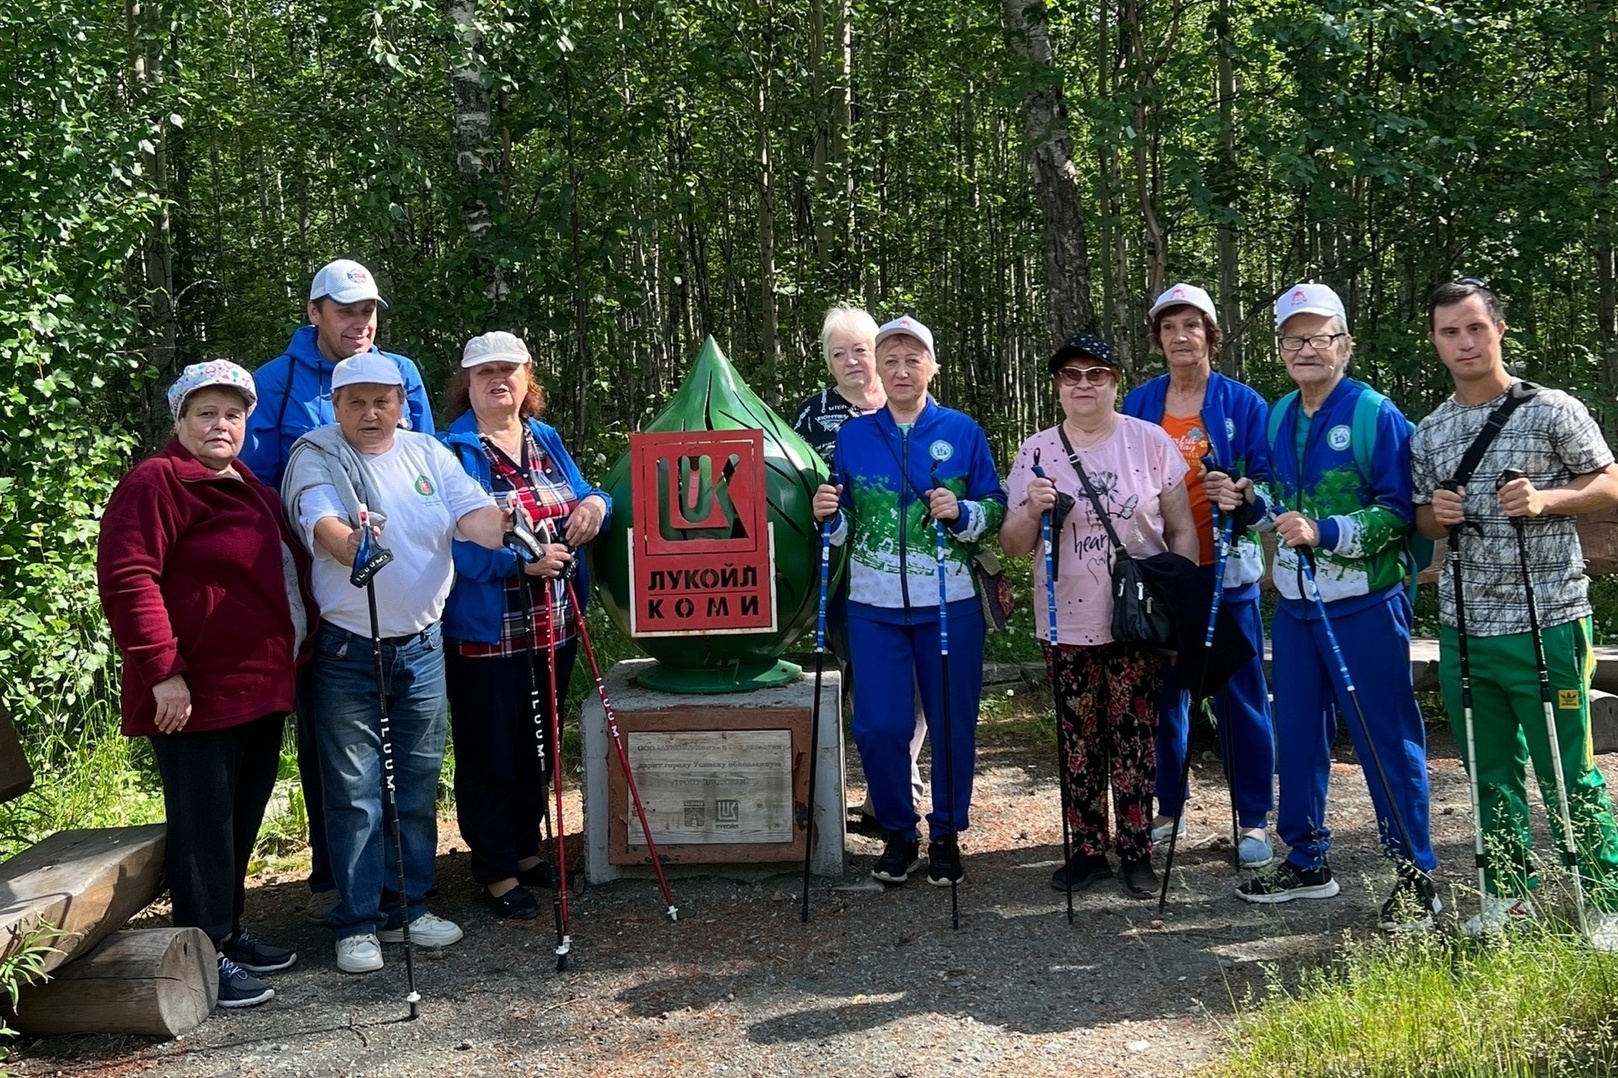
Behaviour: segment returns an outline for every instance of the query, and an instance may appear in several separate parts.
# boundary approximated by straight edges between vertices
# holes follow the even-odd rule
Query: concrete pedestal
[[[632,679],[654,661],[647,658],[617,662],[606,676],[607,689],[627,748],[637,735],[624,727],[679,719],[682,731],[721,730],[735,727],[746,716],[765,714],[800,718],[807,732],[814,701],[812,665],[800,679],[780,686],[739,693],[704,695],[676,695],[642,688]],[[598,693],[586,696],[582,709],[586,878],[593,884],[625,877],[652,877],[651,865],[612,864],[612,813],[619,812],[630,839],[636,847],[643,843],[639,822],[623,788],[618,753],[610,738]],[[814,804],[815,832],[810,869],[820,876],[841,876],[844,869],[845,814],[840,672],[829,654],[823,676]],[[732,862],[714,862],[711,849],[659,840],[657,849],[668,869],[686,866],[681,874],[754,876],[785,871],[802,860],[769,853],[770,846],[725,845],[740,855]],[[790,825],[795,841],[803,826],[795,811]],[[798,766],[807,767],[808,757],[803,755]],[[690,863],[701,850],[702,863]]]

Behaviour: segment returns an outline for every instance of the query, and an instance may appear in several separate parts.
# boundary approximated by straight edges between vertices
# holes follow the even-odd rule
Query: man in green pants
[[[1490,866],[1480,912],[1462,925],[1473,937],[1533,918],[1530,893],[1539,883],[1529,860],[1530,824],[1525,772],[1531,758],[1553,830],[1561,841],[1560,806],[1513,520],[1521,520],[1543,644],[1570,815],[1586,895],[1591,946],[1602,951],[1618,951],[1618,834],[1603,775],[1594,765],[1587,691],[1592,670],[1591,613],[1575,516],[1618,505],[1618,467],[1596,424],[1580,401],[1557,389],[1526,392],[1502,361],[1501,340],[1507,328],[1500,301],[1484,283],[1469,278],[1436,287],[1428,301],[1429,338],[1453,379],[1455,394],[1421,422],[1411,442],[1417,527],[1435,540],[1462,524],[1460,564],[1470,672],[1480,819]],[[1441,688],[1457,743],[1466,754],[1452,561],[1447,561],[1440,576]],[[1495,434],[1470,453],[1490,418],[1505,417]],[[1507,470],[1524,476],[1496,487]],[[1460,479],[1458,491],[1444,486]]]

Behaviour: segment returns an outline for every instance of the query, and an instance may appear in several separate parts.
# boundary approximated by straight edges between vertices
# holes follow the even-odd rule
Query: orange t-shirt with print
[[[1212,507],[1204,492],[1201,460],[1210,451],[1209,439],[1200,415],[1189,417],[1177,417],[1164,413],[1161,425],[1175,444],[1190,470],[1185,479],[1199,542],[1199,565],[1210,566],[1214,564]]]

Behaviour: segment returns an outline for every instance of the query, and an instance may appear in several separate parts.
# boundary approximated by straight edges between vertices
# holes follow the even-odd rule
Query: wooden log
[[[90,949],[156,898],[162,889],[166,829],[162,823],[136,827],[75,830],[56,833],[0,865],[0,942],[6,954],[12,953],[31,929],[42,922],[72,934],[53,943],[60,953],[46,954],[43,968],[49,972]]]
[[[23,988],[14,1014],[7,1021],[17,1029],[33,1035],[56,1035],[78,1033],[135,1034],[175,1037],[196,1028],[212,1011],[218,1000],[217,954],[206,934],[197,927],[117,931],[82,957],[57,969],[48,983]]]
[[[34,775],[23,751],[16,730],[6,709],[0,703],[0,803],[8,802],[20,796],[31,788]]]

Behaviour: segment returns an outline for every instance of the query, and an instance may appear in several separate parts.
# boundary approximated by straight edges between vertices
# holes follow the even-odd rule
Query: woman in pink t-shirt
[[[1080,890],[1111,876],[1106,800],[1110,784],[1123,890],[1142,900],[1156,894],[1160,883],[1151,865],[1150,823],[1155,776],[1154,735],[1167,656],[1114,642],[1110,633],[1112,544],[1070,461],[1069,449],[1079,458],[1120,541],[1138,558],[1169,551],[1197,560],[1198,539],[1185,484],[1187,465],[1162,427],[1117,413],[1121,369],[1110,345],[1094,334],[1078,334],[1059,347],[1048,362],[1065,420],[1025,440],[1008,477],[1008,510],[998,541],[1011,557],[1031,553],[1040,542],[1041,516],[1055,505],[1059,490],[1077,501],[1054,538],[1058,647],[1050,647],[1046,618],[1035,617],[1050,669],[1062,739],[1068,821],[1074,836],[1074,854],[1050,879],[1056,890]],[[1034,558],[1034,594],[1045,594],[1044,559]],[[1032,472],[1036,451],[1046,479]]]

